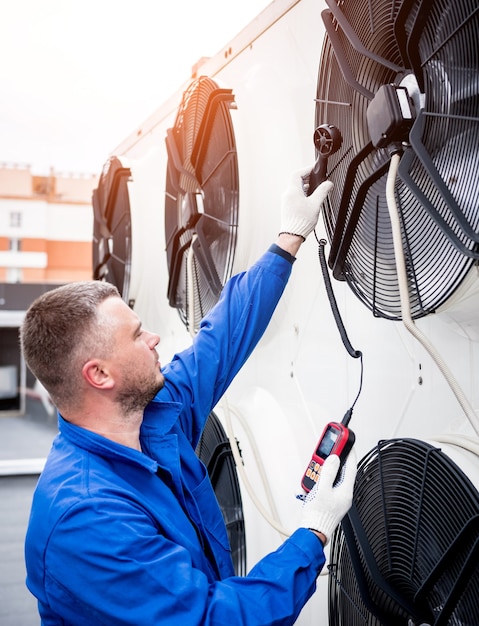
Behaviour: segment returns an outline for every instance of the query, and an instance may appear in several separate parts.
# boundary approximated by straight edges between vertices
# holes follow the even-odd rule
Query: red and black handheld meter
[[[355,441],[355,436],[353,432],[341,423],[335,422],[331,422],[326,425],[312,456],[301,482],[303,488],[306,492],[310,491],[318,480],[321,471],[321,467],[328,456],[332,454],[339,456],[340,460],[340,465],[339,474]]]

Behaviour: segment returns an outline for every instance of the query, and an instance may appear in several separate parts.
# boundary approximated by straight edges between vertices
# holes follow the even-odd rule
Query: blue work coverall
[[[141,434],[142,453],[67,422],[59,415],[59,430],[36,489],[26,541],[27,586],[37,598],[43,626],[159,625],[170,626],[264,626],[293,624],[305,602],[315,590],[317,576],[324,564],[324,553],[317,537],[308,529],[299,529],[276,551],[266,556],[243,578],[234,575],[224,522],[203,463],[194,452],[206,419],[263,334],[290,275],[293,258],[274,244],[249,270],[229,280],[217,305],[205,318],[191,347],[179,354],[164,369],[165,385],[145,411]]]

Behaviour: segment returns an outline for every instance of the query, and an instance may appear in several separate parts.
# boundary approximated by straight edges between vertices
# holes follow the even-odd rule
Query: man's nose
[[[152,333],[148,331],[148,338],[147,342],[150,348],[150,349],[154,349],[160,342],[160,337],[157,333]]]

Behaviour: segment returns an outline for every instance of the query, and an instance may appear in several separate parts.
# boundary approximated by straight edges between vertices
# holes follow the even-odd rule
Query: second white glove
[[[356,455],[353,447],[349,454],[342,472],[340,480],[335,486],[334,483],[339,469],[340,461],[338,455],[332,455],[327,458],[322,467],[319,480],[305,498],[301,520],[301,526],[323,533],[326,537],[327,543],[334,531],[350,508],[352,504],[354,486],[357,470]]]

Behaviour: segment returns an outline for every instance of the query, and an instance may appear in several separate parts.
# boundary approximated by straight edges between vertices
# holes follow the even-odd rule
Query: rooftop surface
[[[40,622],[35,599],[25,587],[25,570],[23,548],[32,495],[43,460],[47,455],[53,439],[57,432],[56,416],[49,414],[39,399],[35,397],[27,397],[25,414],[20,416],[0,415],[0,625],[5,626],[39,626]]]

